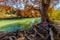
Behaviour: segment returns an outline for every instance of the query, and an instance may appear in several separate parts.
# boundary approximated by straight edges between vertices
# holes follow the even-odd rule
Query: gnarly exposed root
[[[50,23],[44,22],[45,23],[40,23],[36,25],[35,25],[31,28],[29,32],[25,31],[21,31],[19,30],[15,32],[8,33],[0,32],[0,40],[59,40],[60,38],[60,31],[59,33],[56,27],[54,27],[56,26]]]

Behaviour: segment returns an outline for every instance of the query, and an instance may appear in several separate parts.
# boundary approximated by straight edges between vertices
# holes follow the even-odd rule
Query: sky
[[[7,3],[6,1],[6,5],[13,6],[15,8],[19,8],[20,10],[24,10],[25,6],[25,2],[22,1],[24,0],[18,0],[16,3],[16,0],[15,1],[14,0],[15,4],[13,3],[9,0],[8,1]],[[60,0],[59,1],[59,3],[53,8],[57,9],[60,9]],[[33,4],[34,2],[33,3],[29,0],[28,1],[28,2],[30,5],[34,5],[36,6],[38,5]],[[5,2],[0,2],[0,4],[5,5]],[[2,0],[0,0],[0,1],[1,1]],[[21,2],[20,3],[20,1],[21,1]],[[33,1],[34,1],[34,0],[33,0]]]

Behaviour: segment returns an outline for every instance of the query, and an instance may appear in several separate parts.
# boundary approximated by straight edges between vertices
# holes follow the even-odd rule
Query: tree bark
[[[42,8],[39,8],[40,13],[41,11],[42,22],[47,21],[48,21],[49,17],[48,19],[48,10],[50,2],[50,0],[42,0],[42,4],[39,6]]]

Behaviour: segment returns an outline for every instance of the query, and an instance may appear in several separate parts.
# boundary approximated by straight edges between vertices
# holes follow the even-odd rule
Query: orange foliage
[[[36,18],[41,16],[40,13],[37,8],[35,8],[32,6],[28,7],[30,8],[25,8],[24,10],[20,10],[18,14],[22,17],[31,17],[29,18],[33,17]],[[18,11],[19,10],[15,11],[18,12]],[[17,14],[17,16],[18,16],[18,15]]]
[[[12,11],[13,9],[13,7],[2,5],[0,5],[0,7],[1,9],[7,11],[5,12],[9,11]]]
[[[39,10],[38,12],[38,8],[31,6],[30,5],[27,9],[27,7],[23,10],[16,9],[15,11],[17,12],[15,13],[17,16],[17,17],[21,16],[19,17],[31,17],[29,18],[33,17],[36,18],[41,16]],[[15,9],[11,6],[8,6],[0,5],[0,7],[2,10],[6,10],[4,12],[12,13],[10,12],[13,11]]]

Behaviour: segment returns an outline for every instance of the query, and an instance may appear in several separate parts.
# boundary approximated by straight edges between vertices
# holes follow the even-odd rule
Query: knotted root
[[[32,27],[31,28],[28,32],[24,30],[25,31],[21,31],[19,30],[15,32],[11,32],[7,33],[3,32],[0,32],[0,40],[59,40],[60,38],[60,33],[58,33],[58,31],[55,26],[55,25],[45,22],[44,23],[40,23],[36,25],[35,25]]]

